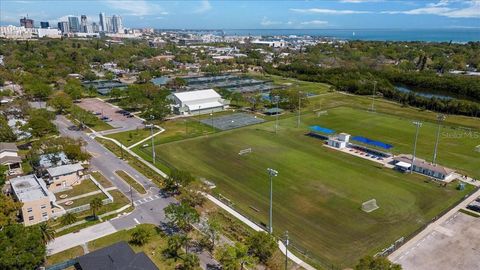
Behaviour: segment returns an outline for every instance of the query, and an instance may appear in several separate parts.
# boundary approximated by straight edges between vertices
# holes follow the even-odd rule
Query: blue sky
[[[424,0],[420,1],[362,0],[299,1],[215,1],[211,0],[185,1],[154,1],[140,0],[124,1],[120,0],[80,1],[59,0],[55,1],[32,0],[28,1],[0,0],[0,24],[4,25],[8,24],[19,25],[19,17],[29,15],[37,24],[41,21],[49,21],[55,23],[69,15],[87,15],[90,21],[98,21],[98,12],[104,12],[108,15],[122,15],[125,27],[183,28],[196,29],[288,29],[387,28],[413,29],[418,28],[480,28],[480,0]]]

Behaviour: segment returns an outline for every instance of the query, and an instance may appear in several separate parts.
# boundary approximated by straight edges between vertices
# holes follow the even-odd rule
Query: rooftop
[[[440,165],[431,163],[417,157],[415,159],[414,166],[424,168],[429,170],[447,175],[454,172],[454,170],[448,168]],[[412,155],[401,155],[394,157],[394,160],[397,161],[407,163],[408,165],[412,164]]]
[[[1,142],[0,145],[0,152],[7,151],[12,151],[17,152],[18,150],[18,149],[15,143],[11,143]]]
[[[122,241],[89,253],[77,258],[79,269],[84,270],[158,270],[158,269],[145,253],[135,253],[129,245],[124,241]]]
[[[189,102],[201,100],[206,99],[221,98],[221,97],[215,90],[211,89],[207,89],[205,90],[190,91],[184,92],[174,93],[173,95],[183,102]]]
[[[38,200],[43,198],[48,197],[48,192],[45,184],[43,180],[38,178],[34,175],[27,175],[20,177],[10,179],[10,181],[13,191],[17,197],[21,202],[25,202]]]
[[[40,155],[39,160],[39,165],[44,168],[49,168],[54,166],[58,166],[65,165],[70,163],[70,161],[67,157],[64,152],[61,152],[57,153],[53,153]]]
[[[82,165],[80,163],[77,163],[73,164],[63,165],[61,166],[49,168],[47,169],[47,173],[52,177],[64,175],[74,173],[76,172],[84,169]]]

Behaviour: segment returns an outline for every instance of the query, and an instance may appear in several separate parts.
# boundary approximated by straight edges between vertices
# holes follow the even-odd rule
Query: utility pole
[[[416,125],[416,131],[414,145],[413,155],[412,162],[410,169],[410,173],[413,173],[413,168],[416,157],[416,151],[417,141],[418,137],[419,129],[422,125],[422,122],[418,121],[416,121],[412,123],[415,125]]]
[[[301,93],[303,92],[299,91],[298,92],[298,112],[297,127],[298,128],[300,127],[300,123],[301,111]]]
[[[288,252],[289,238],[288,231],[286,231],[285,234],[285,249],[286,247],[285,254],[285,270],[289,269],[288,268]]]
[[[154,144],[153,127],[153,119],[154,119],[153,115],[150,115],[150,117],[152,121],[150,125],[151,132],[151,136],[152,152],[152,156],[153,164],[155,164],[156,160],[155,148]]]
[[[372,99],[371,110],[372,112],[375,111],[375,101],[376,89],[377,81],[374,81],[374,86],[373,90]]]
[[[439,114],[437,115],[438,125],[436,137],[434,152],[433,159],[432,163],[434,164],[436,163],[437,153],[437,148],[438,148],[440,133],[442,120],[443,122],[446,118],[447,117],[443,114]]]
[[[273,206],[273,176],[277,176],[279,172],[273,169],[269,168],[267,170],[269,175],[270,185],[270,199],[269,218],[269,233],[272,234],[273,232],[273,224],[272,220]]]
[[[129,184],[130,190],[129,189],[130,192],[131,206],[134,207],[133,196],[133,192],[131,184],[130,186]]]

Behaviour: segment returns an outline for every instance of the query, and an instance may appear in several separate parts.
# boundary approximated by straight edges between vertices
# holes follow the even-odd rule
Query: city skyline
[[[398,28],[409,29],[432,28],[480,28],[480,0],[459,1],[451,0],[413,1],[357,0],[321,1],[283,1],[279,2],[269,1],[231,1],[227,2],[214,1],[100,1],[96,2],[76,1],[1,1],[0,6],[0,25],[19,25],[19,19],[27,16],[34,20],[37,28],[41,21],[49,21],[51,26],[62,21],[68,21],[68,17],[86,15],[87,21],[100,24],[99,13],[122,16],[123,26],[131,28],[151,27],[155,28],[186,29],[307,29]]]

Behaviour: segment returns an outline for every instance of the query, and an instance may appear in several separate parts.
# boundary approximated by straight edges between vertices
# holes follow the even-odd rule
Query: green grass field
[[[411,120],[386,114],[374,113],[343,107],[327,111],[328,115],[318,117],[314,114],[303,115],[302,129],[295,128],[296,118],[281,119],[279,135],[274,135],[272,122],[196,138],[158,145],[157,156],[169,164],[174,164],[177,168],[190,171],[198,177],[203,177],[216,183],[217,191],[232,201],[240,211],[258,222],[268,223],[268,203],[269,185],[266,169],[270,167],[279,170],[279,176],[274,179],[274,232],[279,235],[288,230],[294,243],[322,262],[340,267],[352,266],[360,257],[377,252],[399,238],[411,234],[474,188],[469,185],[465,191],[457,191],[455,182],[444,189],[418,175],[405,175],[374,163],[323,147],[320,140],[305,136],[308,125],[316,124],[356,135],[362,135],[394,144],[396,152],[410,153],[414,130]],[[461,169],[471,174],[480,175],[475,162],[480,154],[473,151],[474,142],[464,139],[442,139],[440,143],[439,162]],[[433,148],[434,124],[425,123],[420,134],[418,153],[427,159]],[[372,198],[376,199],[381,209],[368,214],[360,210],[361,203]],[[243,148],[253,148],[253,153],[243,156],[237,154]]]

